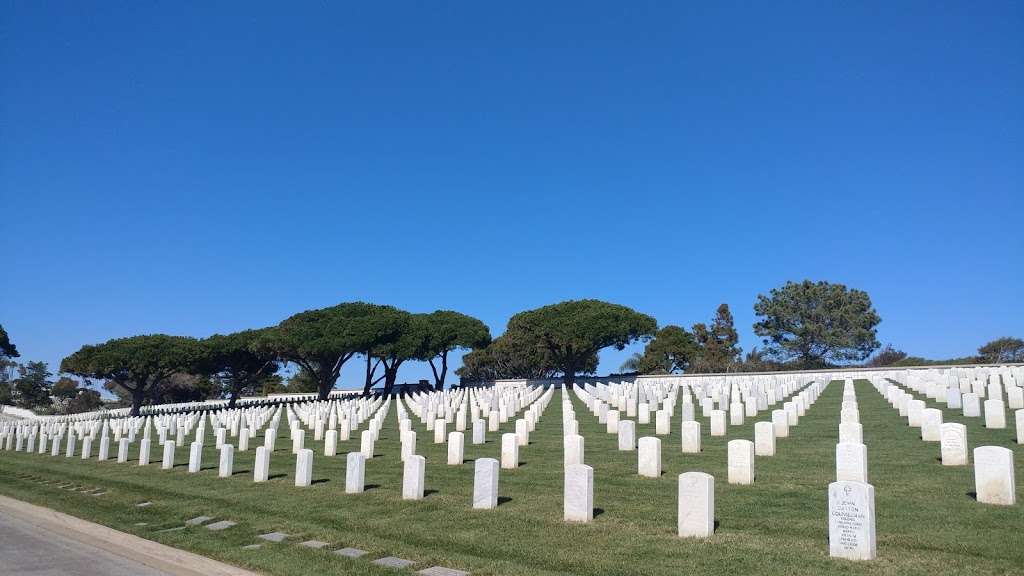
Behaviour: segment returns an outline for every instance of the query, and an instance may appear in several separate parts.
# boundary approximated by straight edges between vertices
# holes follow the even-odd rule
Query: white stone
[[[754,427],[755,437],[755,456],[774,456],[776,448],[776,440],[773,422],[756,422]]]
[[[512,433],[506,433],[501,435],[501,468],[506,469],[513,469],[518,468],[519,462],[519,447],[516,434]]]
[[[442,444],[445,442],[446,434],[446,426],[447,422],[444,418],[440,418],[435,420],[433,427],[434,435],[434,444]]]
[[[852,481],[837,481],[829,484],[829,548],[830,556],[852,560],[872,560],[877,556],[876,546],[874,488],[870,484]]]
[[[1013,454],[1010,449],[997,446],[982,446],[974,449],[975,486],[977,500],[982,503],[1011,506],[1015,504],[1015,484]]]
[[[486,443],[485,423],[482,419],[478,419],[473,422],[472,428],[473,426],[472,444],[477,445]]]
[[[400,458],[403,463],[408,457],[416,454],[417,432],[409,430],[411,431],[401,432],[401,448]]]
[[[618,450],[623,451],[634,451],[636,448],[635,423],[629,420],[624,420],[619,423],[617,441],[618,439]]]
[[[581,464],[585,463],[584,458],[584,437],[577,434],[564,436],[563,442],[564,454],[564,467],[575,464]]]
[[[670,433],[670,413],[666,410],[659,410],[655,413],[656,425],[656,429],[655,433],[658,435],[666,435]]]
[[[1024,409],[1016,410],[1015,412],[1016,435],[1018,444],[1024,444]]]
[[[678,475],[678,536],[683,537],[711,537],[714,533],[714,515],[715,501],[713,476],[700,472],[688,472]]]
[[[329,428],[324,435],[324,455],[331,457],[336,456],[337,452],[337,431]]]
[[[609,410],[607,414],[606,427],[606,432],[610,434],[618,434],[618,427],[620,418],[620,414],[618,410]]]
[[[464,433],[456,431],[450,433],[448,437],[448,442],[447,465],[459,465],[463,464],[464,458]]]
[[[100,461],[105,461],[109,458],[110,438],[107,436],[102,436],[100,440],[98,459]],[[40,436],[40,442],[45,443],[45,435]]]
[[[564,479],[564,512],[563,516],[565,521],[578,522],[589,522],[593,520],[593,468],[583,464],[574,464],[565,468]]]
[[[980,397],[974,393],[965,393],[962,397],[962,414],[966,417],[981,417],[981,406]]]
[[[724,411],[720,410],[712,410],[710,413],[710,436],[715,437],[721,437],[726,435],[726,415]]]
[[[118,445],[118,452],[117,463],[126,463],[128,458],[128,453],[130,442],[128,438],[124,437],[119,440]],[[55,445],[57,444],[55,440]]]
[[[732,484],[749,485],[754,483],[754,461],[755,453],[753,441],[738,439],[727,442],[728,454],[728,483]]]
[[[477,509],[492,509],[497,507],[499,478],[499,462],[492,458],[480,458],[475,461],[474,468],[474,486],[472,508]]]
[[[219,477],[230,477],[232,474],[233,466],[234,446],[226,443],[221,446],[220,450]]]
[[[836,445],[835,455],[836,481],[845,481],[868,482],[867,455],[867,448],[863,443],[841,442]]]
[[[293,429],[291,438],[292,440],[292,453],[296,455],[304,448],[305,430],[301,429]]]
[[[144,438],[140,441],[139,452],[139,459],[138,461],[140,466],[144,466],[149,464],[150,458],[150,452],[151,440]]]
[[[642,437],[638,443],[638,474],[645,477],[660,478],[662,471],[661,446],[661,440],[656,437]],[[620,439],[621,437],[621,427],[620,429]]]
[[[785,438],[789,436],[789,429],[788,418],[784,410],[772,410],[772,421],[776,438]]]
[[[295,486],[300,487],[310,486],[312,479],[313,453],[312,449],[301,449],[296,456],[295,475]]]
[[[962,466],[968,464],[968,456],[967,429],[965,425],[957,423],[943,423],[941,427],[940,449],[942,464],[946,466]]]
[[[515,426],[518,446],[529,446],[529,429],[527,421],[523,419],[516,419]]]
[[[366,460],[365,455],[361,452],[349,452],[346,458],[346,478],[345,489],[346,493],[362,493],[365,488],[365,464]]]
[[[264,482],[268,480],[269,472],[269,463],[271,451],[265,446],[259,446],[256,450],[253,477],[254,482]]]
[[[188,470],[189,473],[197,473],[201,470],[201,466],[203,449],[203,444],[199,442],[192,442],[190,445],[190,450]]]
[[[361,451],[366,458],[367,459],[372,459],[374,455],[375,443],[373,433],[369,430],[364,430],[361,434]]]
[[[863,443],[863,426],[859,423],[841,423],[839,426],[839,443]]]
[[[424,457],[419,455],[413,455],[406,460],[404,465],[402,497],[406,500],[419,500],[424,498],[425,468],[426,461]],[[437,423],[435,423],[435,428],[437,427]]]
[[[683,421],[681,425],[681,449],[683,453],[701,453],[701,423],[691,420],[689,421]]]
[[[989,399],[984,402],[985,424],[986,428],[993,429],[1002,429],[1006,428],[1005,408],[1003,400],[993,399]]]

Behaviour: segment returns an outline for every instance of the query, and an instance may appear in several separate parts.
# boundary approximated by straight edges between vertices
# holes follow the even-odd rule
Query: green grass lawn
[[[415,570],[438,564],[479,574],[730,574],[763,573],[808,574],[1024,574],[1024,457],[1011,429],[986,431],[980,418],[965,419],[945,409],[946,421],[967,422],[969,444],[1007,446],[1014,450],[1019,502],[1014,508],[983,505],[973,500],[973,467],[942,467],[937,443],[925,443],[865,380],[855,385],[869,458],[869,478],[876,491],[878,560],[860,563],[830,559],[827,540],[827,486],[834,478],[834,457],[843,385],[834,381],[785,439],[779,439],[775,457],[757,457],[754,486],[731,486],[726,483],[726,441],[738,438],[753,439],[754,420],[770,420],[770,412],[728,430],[727,438],[709,438],[709,422],[702,418],[703,454],[680,453],[678,405],[670,435],[662,437],[664,475],[658,480],[636,475],[636,452],[618,452],[616,441],[578,399],[573,400],[582,435],[586,438],[586,463],[594,467],[596,520],[586,525],[562,522],[562,435],[560,391],[556,392],[526,447],[520,448],[521,469],[500,471],[500,507],[485,512],[471,509],[474,457],[500,457],[500,434],[488,432],[487,445],[471,445],[471,431],[466,434],[466,464],[446,466],[446,445],[432,445],[433,434],[418,424],[417,452],[427,458],[425,500],[402,501],[397,416],[392,405],[366,472],[366,493],[344,494],[345,453],[359,449],[358,433],[338,447],[338,457],[323,457],[321,442],[306,441],[315,452],[312,487],[294,488],[294,459],[284,428],[271,461],[270,482],[252,483],[252,466],[260,436],[251,441],[248,453],[236,453],[233,478],[217,478],[218,457],[209,427],[202,473],[187,474],[188,445],[177,449],[174,471],[160,470],[161,448],[154,443],[149,467],[116,463],[116,444],[111,443],[112,461],[100,461],[0,451],[0,493],[45,506],[150,539],[268,574],[293,575],[316,573],[394,574],[394,570],[373,566],[369,560],[392,555],[416,561]],[[676,538],[677,475],[686,471],[704,471],[715,476],[717,533],[710,540]],[[199,515],[237,521],[238,525],[220,533],[193,526],[182,531],[157,533]],[[246,551],[240,547],[260,541],[256,535],[278,530],[294,535],[287,542]],[[41,479],[65,480],[79,486],[105,488],[106,495],[92,496],[37,482]],[[363,559],[346,559],[329,553],[345,546],[370,551]],[[309,538],[331,543],[329,548],[314,551],[296,544]],[[653,423],[637,426],[637,436],[655,435]],[[512,419],[501,432],[515,431]],[[129,456],[136,459],[137,441]]]

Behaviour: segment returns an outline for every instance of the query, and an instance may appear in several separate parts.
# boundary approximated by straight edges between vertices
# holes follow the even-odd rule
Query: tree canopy
[[[366,352],[393,340],[401,334],[405,313],[391,306],[375,305],[362,302],[348,302],[327,308],[307,311],[294,315],[280,323],[276,328],[262,335],[258,340],[258,347],[277,354],[281,359],[292,362],[307,370],[317,380],[319,399],[326,399],[337,380],[343,364],[357,354]]]
[[[1001,337],[985,344],[978,349],[979,358],[984,362],[993,364],[1002,363],[1009,363],[1024,362],[1024,340],[1012,337]]]
[[[571,386],[576,375],[599,350],[610,346],[620,350],[632,342],[653,335],[657,327],[656,321],[651,317],[624,306],[596,300],[576,300],[555,304],[517,314],[510,319],[507,332],[520,334],[528,344],[543,348],[549,353],[553,365],[562,373],[565,385]]]
[[[628,366],[642,374],[666,374],[686,371],[691,361],[698,353],[698,347],[692,335],[683,328],[675,325],[668,325],[658,330],[655,334],[654,338],[647,343],[643,354],[636,358],[635,363]]]
[[[552,377],[559,371],[547,349],[537,345],[537,342],[520,333],[507,332],[495,339],[486,347],[473,350],[462,357],[463,366],[456,370],[456,374],[464,381],[486,381],[500,379],[544,379]],[[597,370],[598,358],[596,351],[583,364],[579,371],[583,373],[591,373]]]
[[[0,357],[12,358],[16,358],[20,356],[15,345],[10,340],[8,334],[1,324],[0,326]]]
[[[426,326],[427,334],[425,355],[434,375],[436,391],[443,390],[448,369],[448,353],[457,349],[480,349],[486,347],[491,341],[490,329],[481,321],[475,318],[458,312],[446,310],[438,310],[426,316]]]
[[[876,327],[881,322],[866,292],[827,282],[805,281],[800,283],[788,282],[782,287],[772,289],[768,296],[759,295],[753,309],[760,319],[754,326],[755,334],[762,337],[768,354],[781,361],[791,361],[804,368],[818,368],[833,364],[842,364],[866,359],[879,345],[876,335]]]
[[[416,359],[424,360],[433,355],[428,346],[431,334],[429,314],[414,314],[403,311],[396,311],[391,318],[397,330],[397,336],[384,341],[370,349],[371,356],[379,360],[384,369],[384,393],[390,393],[396,381],[398,370],[403,363],[409,360]],[[364,393],[369,393],[369,389],[364,389]]]
[[[257,330],[247,330],[225,335],[215,334],[201,341],[201,354],[198,366],[198,371],[215,379],[219,386],[221,393],[229,398],[229,408],[233,408],[242,392],[253,394],[261,383],[262,379],[277,372],[279,366],[276,353],[273,349],[258,345],[269,329]]]
[[[49,371],[46,363],[31,361],[18,367],[18,377],[13,381],[17,404],[22,408],[33,409],[47,407],[51,404],[50,397],[50,392],[52,384],[48,378],[53,375]]]
[[[691,372],[706,373],[722,373],[731,371],[740,360],[742,351],[738,345],[738,334],[734,326],[732,314],[727,304],[723,303],[719,305],[710,327],[702,323],[694,324],[693,329],[693,336],[699,349],[691,364]]]
[[[109,340],[101,344],[84,346],[61,362],[61,372],[88,378],[105,380],[113,387],[127,391],[131,397],[131,414],[137,416],[145,400],[175,373],[192,371],[201,357],[201,349],[197,340],[189,337],[155,334]]]

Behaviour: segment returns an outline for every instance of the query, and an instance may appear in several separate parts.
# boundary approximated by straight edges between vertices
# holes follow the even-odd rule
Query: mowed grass
[[[316,451],[312,487],[294,487],[294,457],[283,429],[271,461],[271,481],[261,484],[252,483],[253,450],[235,455],[234,477],[219,479],[212,431],[208,431],[202,473],[187,474],[188,445],[178,449],[174,471],[160,471],[161,448],[154,444],[150,466],[10,452],[0,452],[0,493],[52,508],[134,534],[268,574],[395,574],[393,570],[374,566],[369,561],[389,554],[416,561],[415,570],[440,565],[481,574],[748,574],[1007,574],[1024,572],[1024,494],[1018,482],[1018,504],[1012,508],[983,505],[973,500],[973,467],[942,467],[937,443],[925,443],[865,380],[855,385],[869,457],[869,477],[876,490],[878,560],[858,563],[829,558],[827,538],[827,486],[834,478],[834,458],[843,385],[834,381],[785,439],[779,439],[775,457],[757,457],[754,486],[729,486],[726,481],[726,441],[738,438],[753,439],[753,421],[770,419],[769,412],[729,430],[726,438],[709,438],[709,422],[702,418],[703,454],[681,454],[678,410],[672,421],[672,435],[662,437],[664,475],[658,480],[636,476],[636,452],[619,452],[615,441],[577,399],[572,399],[586,444],[586,462],[594,467],[596,520],[586,525],[562,522],[562,435],[560,391],[556,391],[527,447],[521,449],[519,470],[500,470],[500,507],[490,511],[471,510],[474,458],[500,456],[500,434],[488,433],[486,445],[472,445],[467,431],[465,465],[446,466],[446,445],[433,445],[433,434],[417,424],[417,452],[427,458],[425,500],[403,502],[396,411],[392,404],[373,458],[367,462],[365,494],[344,494],[345,453],[358,449],[358,434],[340,446],[337,458],[322,456],[322,442],[306,442]],[[676,538],[677,475],[686,471],[705,471],[715,476],[717,532],[710,540]],[[969,445],[1002,445],[1014,450],[1017,479],[1024,478],[1024,454],[1014,442],[1014,429],[986,430],[980,419],[966,419],[947,409],[946,421],[967,421]],[[193,526],[181,531],[158,533],[199,515],[237,521],[238,525],[220,533]],[[278,530],[294,535],[285,542],[242,551],[244,545],[260,542],[256,535]],[[105,488],[109,492],[97,497],[38,482],[63,479],[77,486]],[[371,552],[361,559],[341,558],[329,550],[352,546]],[[297,544],[310,538],[331,543],[327,549],[311,550]],[[638,436],[654,435],[653,417],[650,425],[638,425]],[[134,506],[143,500],[154,503],[145,509]],[[512,419],[501,432],[515,431]]]

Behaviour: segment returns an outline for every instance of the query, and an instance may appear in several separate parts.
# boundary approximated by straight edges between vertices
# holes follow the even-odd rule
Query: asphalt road
[[[0,513],[0,575],[39,576],[169,576],[167,572],[154,569],[145,565],[49,531],[6,514]]]

